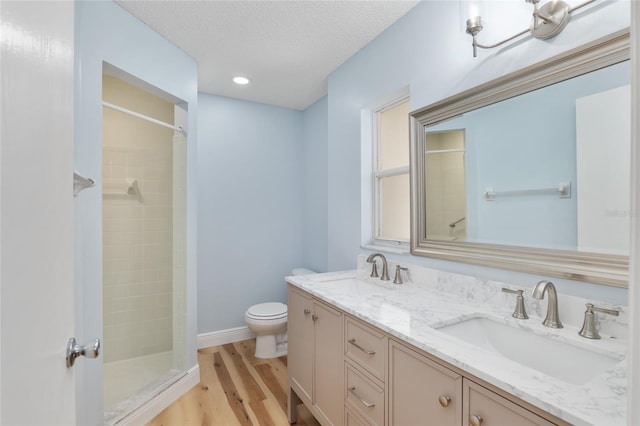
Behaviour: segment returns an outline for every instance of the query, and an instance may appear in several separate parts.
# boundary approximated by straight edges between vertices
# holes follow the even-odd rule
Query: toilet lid
[[[252,317],[259,318],[268,318],[281,317],[287,315],[287,305],[282,303],[276,302],[272,302],[268,303],[264,303],[258,304],[252,306],[247,310],[247,314]]]

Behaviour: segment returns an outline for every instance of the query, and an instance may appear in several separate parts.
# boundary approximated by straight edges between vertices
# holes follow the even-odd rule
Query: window
[[[408,242],[410,237],[410,189],[409,166],[409,98],[404,98],[373,112],[373,139],[374,213],[374,237],[376,241],[383,241]]]

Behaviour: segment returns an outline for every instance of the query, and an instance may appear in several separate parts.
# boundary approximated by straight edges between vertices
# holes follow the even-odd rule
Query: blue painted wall
[[[302,112],[204,94],[199,95],[198,189],[199,193],[199,240],[198,331],[205,333],[244,325],[243,312],[249,305],[264,301],[285,300],[284,277],[292,268],[302,266],[321,271],[355,268],[357,255],[368,252],[360,248],[367,220],[362,221],[362,111],[394,94],[410,92],[412,107],[416,109],[623,28],[629,25],[629,2],[603,2],[593,7],[589,13],[576,14],[565,31],[552,41],[540,41],[526,37],[503,48],[480,52],[477,59],[472,58],[469,36],[464,33],[464,8],[459,1],[424,1],[333,72],[328,78],[328,95]],[[490,268],[402,255],[389,255],[390,258],[455,272],[524,285],[532,285],[543,277]],[[502,24],[485,28],[483,40],[496,40],[509,36],[530,19],[530,5],[523,2],[485,2],[487,16]],[[626,290],[567,280],[553,279],[562,292],[618,302],[626,301]]]
[[[631,73],[629,61],[619,64],[477,110],[429,128],[429,132],[451,129],[465,129],[465,161],[467,197],[467,239],[471,241],[576,250],[577,246],[577,199],[576,156],[575,99],[629,84]],[[553,188],[561,182],[572,182],[572,198],[561,198],[554,194],[543,194],[499,197],[489,203],[482,195],[487,187],[493,187],[496,191],[518,189]]]
[[[286,302],[286,286],[284,278],[292,269],[303,265],[303,217],[300,206],[304,204],[302,171],[303,131],[303,112],[283,108],[200,93],[199,97],[198,182],[199,203],[198,208],[199,231],[198,240],[198,331],[202,333],[244,326],[244,311],[252,304],[270,301]]]
[[[192,58],[112,1],[77,1],[75,7],[74,168],[81,173],[96,180],[98,189],[84,192],[74,200],[76,260],[75,272],[77,309],[76,336],[81,339],[102,336],[102,305],[83,304],[82,301],[102,301],[102,257],[102,216],[100,184],[102,172],[102,82],[103,60],[183,101],[188,109],[187,188],[187,234],[186,343],[186,365],[179,367],[187,369],[197,365],[196,336],[196,300],[197,296],[196,245],[196,148],[198,112],[197,107],[197,64]],[[84,404],[78,405],[78,424],[103,424],[102,398],[93,398],[93,390],[102,388],[101,363],[84,363],[81,369],[75,370],[79,390],[88,395]]]
[[[303,129],[304,137],[302,142],[303,188],[303,200],[301,213],[303,214],[303,266],[318,272],[326,272],[328,267],[327,262],[328,255],[327,232],[328,193],[327,188],[328,171],[327,156],[328,133],[327,120],[327,97],[325,96],[309,107],[303,113]]]
[[[356,255],[368,252],[360,248],[361,239],[361,109],[408,85],[413,110],[480,84],[629,26],[629,2],[600,2],[588,11],[576,13],[563,33],[548,42],[526,37],[497,49],[479,52],[479,58],[472,58],[469,36],[464,32],[465,9],[460,2],[424,1],[332,73],[328,81],[328,270],[350,269],[356,267]],[[484,2],[488,23],[480,38],[482,42],[490,43],[512,34],[529,21],[530,5],[518,2]],[[502,270],[409,256],[388,255],[395,259],[441,269],[524,285],[532,285],[541,277]],[[561,292],[625,303],[627,290],[566,280],[554,279]]]

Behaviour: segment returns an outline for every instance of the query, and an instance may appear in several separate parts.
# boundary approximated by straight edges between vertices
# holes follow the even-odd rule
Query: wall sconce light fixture
[[[538,7],[540,0],[524,0],[528,3],[532,3],[534,7],[532,20],[530,27],[506,39],[491,45],[485,45],[478,43],[477,38],[478,33],[483,29],[483,24],[480,16],[476,16],[469,18],[466,22],[466,32],[472,36],[473,56],[477,57],[477,48],[490,49],[501,45],[529,32],[533,37],[544,40],[552,38],[559,34],[563,30],[570,20],[571,13],[597,0],[589,0],[581,4],[570,8],[563,0],[552,0]]]

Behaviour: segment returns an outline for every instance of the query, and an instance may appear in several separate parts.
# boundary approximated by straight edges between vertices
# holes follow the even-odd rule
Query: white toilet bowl
[[[287,354],[286,332],[287,328],[287,305],[279,302],[257,304],[252,306],[245,312],[245,321],[249,329],[256,334],[256,343],[255,358],[276,358]]]

